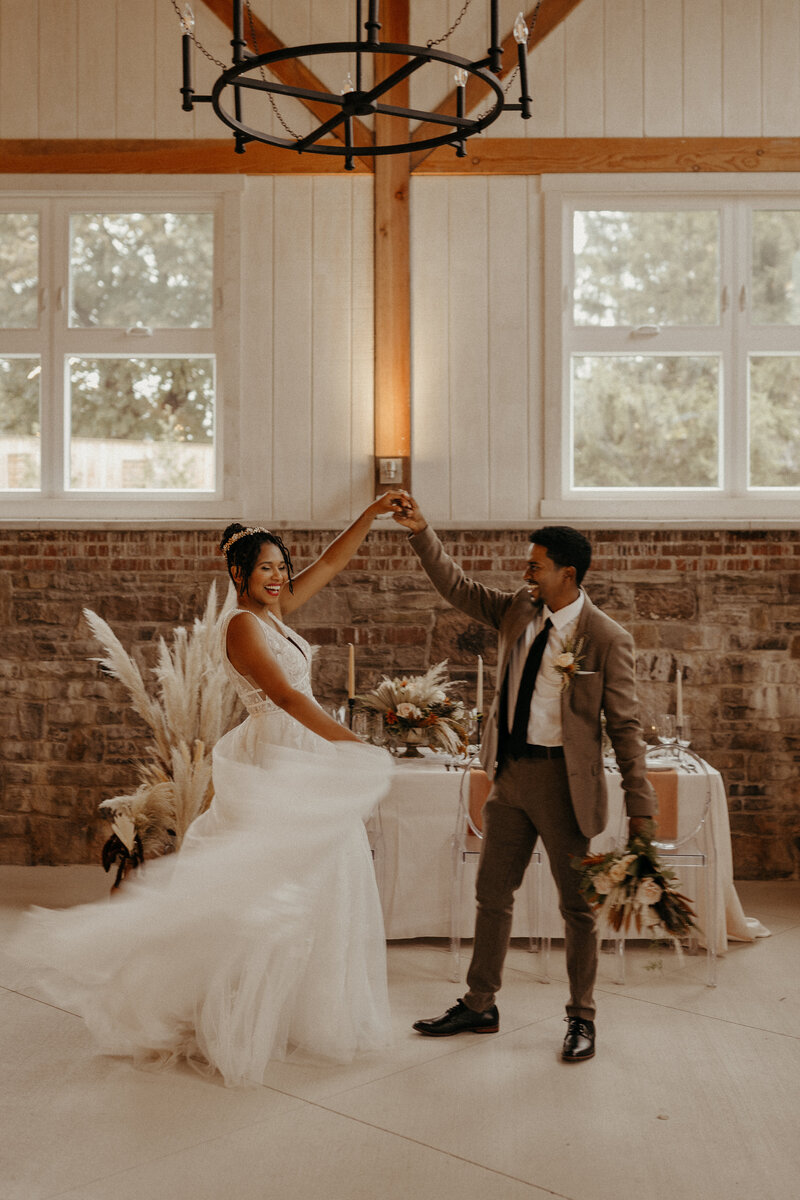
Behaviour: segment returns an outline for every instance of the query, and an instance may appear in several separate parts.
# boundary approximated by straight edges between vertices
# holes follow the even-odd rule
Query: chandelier
[[[531,117],[527,78],[527,47],[529,32],[523,13],[518,15],[513,32],[518,50],[518,64],[503,89],[500,84],[502,52],[499,31],[498,0],[489,0],[489,47],[485,57],[471,61],[438,48],[458,26],[473,0],[467,0],[451,29],[422,46],[380,42],[379,1],[368,0],[365,21],[361,0],[355,0],[355,40],[307,44],[260,53],[250,0],[232,0],[233,64],[227,68],[207,51],[195,36],[195,18],[189,4],[181,11],[176,0],[172,1],[182,25],[183,80],[181,89],[183,110],[191,113],[195,104],[210,103],[219,119],[233,131],[236,153],[243,153],[251,140],[304,153],[342,156],[346,170],[354,169],[353,158],[406,153],[450,144],[460,158],[466,156],[465,141],[498,120],[503,112],[518,111],[524,120]],[[455,93],[454,112],[430,111],[390,103],[392,90],[431,63],[441,63],[454,70]],[[321,55],[343,57],[343,82],[339,93],[281,83],[266,72],[274,65]],[[441,127],[442,132],[414,141],[353,140],[353,120],[375,114],[396,117]],[[296,134],[288,126],[276,104],[276,97],[290,97],[330,111],[330,116],[305,135]],[[197,95],[192,85],[192,42],[222,70],[209,95]],[[258,128],[250,111],[260,102],[252,96],[265,98],[288,136],[278,136]],[[397,67],[384,78],[368,86],[364,84],[366,57],[378,55],[399,59]],[[466,115],[466,84],[470,76],[485,86],[484,108],[474,118]],[[519,103],[507,103],[506,94],[517,73],[520,87]],[[245,6],[248,12],[252,50],[245,39]],[[532,29],[541,0],[533,12]],[[322,140],[332,133],[337,140]],[[265,117],[270,111],[261,105]]]

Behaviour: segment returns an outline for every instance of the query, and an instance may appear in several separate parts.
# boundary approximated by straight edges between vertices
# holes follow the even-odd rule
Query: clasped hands
[[[408,491],[401,489],[391,493],[390,503],[393,520],[408,529],[410,533],[418,533],[426,528],[427,522],[418,504]]]

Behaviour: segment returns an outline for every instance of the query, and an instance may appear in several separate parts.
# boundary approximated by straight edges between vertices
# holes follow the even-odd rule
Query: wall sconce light
[[[403,462],[402,458],[396,457],[377,457],[377,464],[378,483],[382,486],[397,487],[402,486],[403,478]]]

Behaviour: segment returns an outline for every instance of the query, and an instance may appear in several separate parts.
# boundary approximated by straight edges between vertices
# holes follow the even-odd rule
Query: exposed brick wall
[[[101,800],[136,786],[135,760],[143,754],[146,737],[121,685],[103,675],[92,658],[100,653],[80,613],[88,606],[105,618],[142,665],[152,663],[156,640],[201,612],[212,580],[227,586],[213,531],[0,531],[0,755],[0,862],[26,864],[95,861],[108,830],[96,811]],[[684,705],[694,721],[694,746],[723,773],[729,798],[736,873],[739,878],[800,877],[800,534],[792,532],[591,531],[596,557],[586,582],[594,601],[630,629],[636,640],[641,704],[651,712],[674,711],[674,671],[684,671]],[[323,704],[343,700],[348,641],[357,646],[357,687],[368,688],[383,672],[422,668],[447,656],[454,676],[474,681],[475,655],[484,654],[490,684],[496,657],[492,632],[451,611],[434,593],[399,531],[374,531],[346,571],[297,615],[295,623],[320,649],[315,664],[315,690]],[[516,586],[528,545],[525,532],[444,532],[445,545],[466,570],[502,587]],[[311,561],[330,540],[330,534],[297,530],[284,535],[299,567]]]

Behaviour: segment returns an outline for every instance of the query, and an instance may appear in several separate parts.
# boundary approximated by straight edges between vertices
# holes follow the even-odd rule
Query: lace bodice
[[[270,650],[275,657],[291,686],[311,697],[310,669],[313,650],[302,636],[275,618],[262,620],[256,617]],[[282,710],[234,668],[227,656],[226,647],[227,632],[230,620],[247,610],[234,609],[225,615],[221,624],[220,647],[225,671],[250,715],[265,714],[283,714]]]

